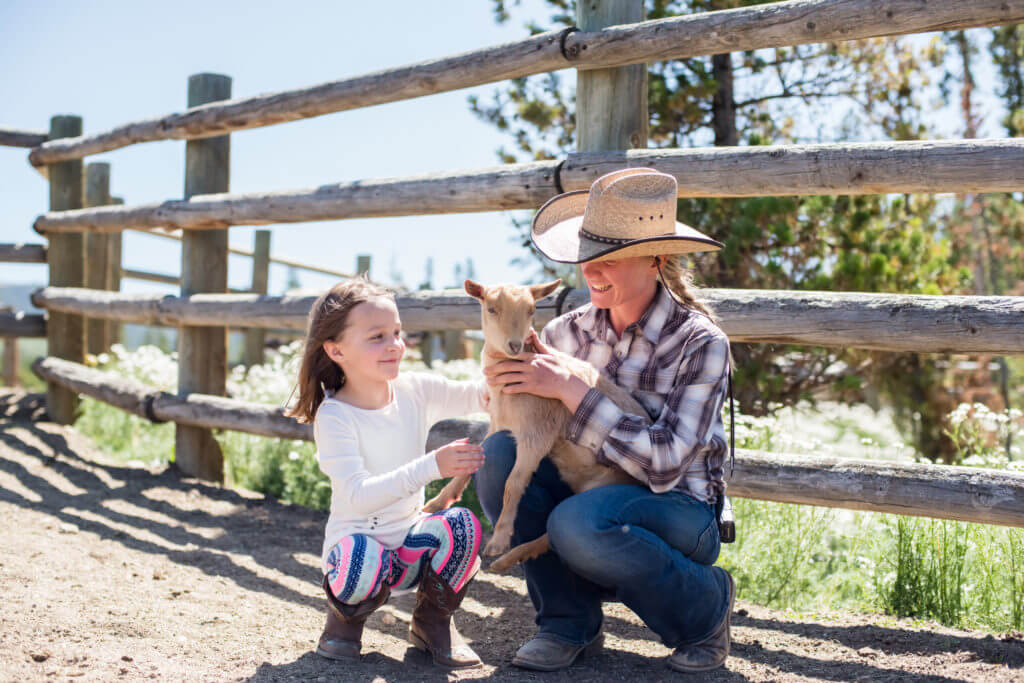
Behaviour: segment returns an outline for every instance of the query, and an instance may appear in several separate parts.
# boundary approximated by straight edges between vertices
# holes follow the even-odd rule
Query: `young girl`
[[[478,667],[481,662],[450,621],[479,565],[480,523],[468,509],[454,508],[429,516],[422,512],[425,484],[439,478],[474,473],[483,461],[483,450],[463,438],[424,455],[427,431],[438,420],[485,410],[485,382],[459,382],[424,373],[399,374],[399,364],[405,351],[398,311],[391,292],[362,279],[339,283],[317,300],[310,313],[306,344],[299,375],[299,399],[289,414],[306,423],[313,422],[320,469],[331,479],[332,500],[323,549],[324,588],[328,599],[327,621],[316,652],[331,659],[359,658],[363,626],[369,614],[386,602],[391,591],[419,587],[408,638],[414,646],[431,654],[435,663],[448,668]]]

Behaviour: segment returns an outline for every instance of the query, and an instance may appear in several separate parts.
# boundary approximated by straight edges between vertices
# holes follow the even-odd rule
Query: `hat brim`
[[[534,217],[531,229],[531,240],[537,249],[550,260],[562,263],[581,263],[593,260],[716,251],[725,246],[721,243],[688,225],[675,221],[675,234],[631,240],[618,245],[581,236],[580,231],[590,190],[578,190],[555,196],[543,205]]]

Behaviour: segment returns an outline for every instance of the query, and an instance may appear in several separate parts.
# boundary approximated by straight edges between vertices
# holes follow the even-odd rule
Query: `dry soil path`
[[[401,596],[369,619],[362,662],[352,665],[327,662],[310,651],[322,625],[324,602],[319,592],[317,560],[325,514],[180,478],[172,470],[155,471],[105,463],[92,442],[72,430],[45,421],[40,396],[0,390],[0,679],[7,681],[89,680],[404,681],[491,678],[502,681],[695,680],[664,668],[667,651],[629,610],[616,603],[605,606],[606,650],[563,673],[543,675],[512,668],[510,655],[533,631],[532,612],[521,577],[482,573],[472,587],[459,623],[488,666],[452,676],[435,670],[404,639],[413,596]],[[1024,680],[1024,641],[903,621],[879,615],[823,614],[805,615],[770,610],[739,601],[734,617],[734,648],[725,668],[704,678],[711,680],[803,681],[902,680],[962,681]]]

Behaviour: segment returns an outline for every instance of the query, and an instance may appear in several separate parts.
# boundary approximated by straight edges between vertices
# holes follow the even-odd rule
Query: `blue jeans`
[[[671,649],[704,641],[721,621],[728,606],[728,580],[723,572],[712,567],[721,547],[713,507],[677,490],[657,495],[642,485],[621,484],[601,487],[574,496],[548,458],[543,460],[525,492],[516,515],[512,545],[528,542],[548,532],[552,551],[524,564],[528,592],[536,611],[540,634],[578,647],[592,641],[599,634],[603,618],[601,598],[616,598],[634,611]],[[501,513],[504,485],[515,461],[516,445],[510,432],[498,432],[484,441],[485,461],[473,478],[485,514],[494,523]]]

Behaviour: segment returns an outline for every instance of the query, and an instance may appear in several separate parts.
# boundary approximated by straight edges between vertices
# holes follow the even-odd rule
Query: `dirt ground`
[[[605,605],[605,651],[557,674],[537,674],[510,666],[513,650],[534,632],[533,613],[520,575],[479,574],[456,620],[487,665],[482,669],[454,674],[439,671],[405,641],[413,595],[397,597],[369,620],[360,663],[331,663],[310,652],[322,626],[324,601],[319,591],[318,553],[326,514],[180,478],[173,470],[149,470],[105,463],[92,442],[74,431],[45,421],[41,396],[0,390],[0,681],[167,679],[215,681],[406,681],[491,678],[501,681],[649,681],[687,678],[664,667],[669,650],[621,604]],[[733,618],[733,649],[725,667],[700,680],[833,681],[873,680],[986,681],[1024,680],[1024,640],[1017,636],[996,636],[882,616],[835,613],[800,614],[766,609],[739,600]]]

